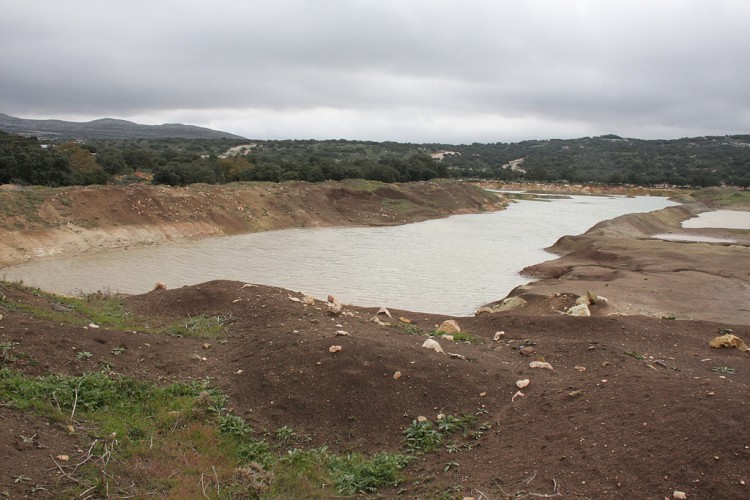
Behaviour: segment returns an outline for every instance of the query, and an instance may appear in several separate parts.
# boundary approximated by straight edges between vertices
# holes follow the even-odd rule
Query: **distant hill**
[[[190,125],[179,124],[145,125],[139,124],[125,120],[107,118],[86,122],[75,122],[59,120],[36,120],[19,118],[0,113],[0,130],[13,134],[35,137],[46,140],[71,140],[110,139],[124,140],[131,139],[165,139],[169,138],[192,139],[244,139],[243,137],[226,132]]]

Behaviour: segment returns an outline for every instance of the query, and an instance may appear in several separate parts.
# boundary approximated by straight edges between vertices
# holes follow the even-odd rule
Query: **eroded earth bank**
[[[660,242],[650,235],[679,230],[679,222],[710,206],[693,198],[687,206],[604,222],[583,235],[564,238],[554,247],[561,257],[528,270],[544,279],[510,294],[517,307],[457,318],[320,301],[294,291],[230,281],[217,281],[130,297],[92,295],[75,299],[52,296],[8,283],[0,283],[0,447],[0,490],[12,497],[51,497],[292,498],[360,495],[413,498],[748,498],[750,477],[749,354],[736,347],[710,348],[709,341],[724,334],[750,340],[746,311],[750,275],[747,231],[733,231],[734,245]],[[228,224],[223,217],[198,213],[169,223],[206,224],[236,233],[275,216],[289,224],[391,223],[409,219],[404,209],[425,217],[462,210],[492,209],[499,201],[479,193],[463,199],[444,185],[377,187],[354,194],[350,185],[332,183],[324,187],[254,186],[259,204],[245,203],[243,225]],[[128,213],[140,226],[169,217],[166,207],[138,214],[134,204],[110,206],[111,191],[94,207],[92,192],[81,196],[101,222],[70,218],[78,203],[50,202],[62,219],[55,225],[40,217],[15,227],[5,218],[3,244],[14,251],[5,263],[27,258],[44,245],[7,243],[23,234],[50,232],[63,250],[66,232],[123,228],[106,213]],[[591,305],[592,317],[573,317],[561,313],[590,291],[609,300]],[[435,212],[421,212],[410,189],[434,189],[424,202]],[[214,194],[210,206],[237,207],[237,197]],[[438,331],[451,318],[462,330],[446,338]],[[375,194],[380,188],[396,191],[386,203]],[[321,189],[326,201],[308,199],[309,189]],[[422,347],[430,338],[441,346],[443,353]]]

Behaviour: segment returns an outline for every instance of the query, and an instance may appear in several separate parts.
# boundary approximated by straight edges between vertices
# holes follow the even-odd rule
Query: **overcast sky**
[[[178,122],[206,126],[257,139],[349,139],[463,143],[593,136],[612,133],[640,139],[750,133],[750,0],[727,0],[167,0],[0,0],[0,112],[20,117],[86,120],[110,116],[150,124]]]

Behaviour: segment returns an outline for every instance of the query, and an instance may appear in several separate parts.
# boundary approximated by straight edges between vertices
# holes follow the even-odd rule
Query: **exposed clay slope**
[[[196,185],[180,188],[144,185],[49,189],[39,188],[20,189],[11,187],[0,190],[0,267],[35,258],[168,242],[177,240],[294,227],[348,225],[389,225],[502,208],[503,200],[470,184],[458,182],[427,182],[390,185],[363,181],[313,183],[245,183],[220,186]]]

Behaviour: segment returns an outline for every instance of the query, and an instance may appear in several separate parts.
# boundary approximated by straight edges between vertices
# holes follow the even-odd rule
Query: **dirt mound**
[[[750,378],[747,354],[734,349],[711,349],[707,343],[726,324],[633,317],[574,318],[557,315],[535,317],[508,313],[483,314],[470,318],[456,318],[465,335],[454,341],[436,338],[447,353],[440,354],[420,346],[445,317],[395,310],[377,316],[387,327],[370,320],[378,310],[345,305],[341,315],[333,315],[325,302],[305,303],[301,293],[270,287],[218,281],[171,290],[160,289],[125,300],[128,313],[151,324],[188,324],[199,318],[222,318],[220,332],[211,336],[191,336],[188,329],[170,336],[113,330],[51,321],[8,304],[30,304],[37,311],[56,308],[54,300],[13,287],[4,287],[0,342],[14,342],[15,361],[4,364],[29,373],[83,373],[105,363],[116,372],[157,381],[209,379],[229,396],[228,406],[262,434],[282,428],[294,433],[290,446],[309,447],[324,445],[343,452],[397,450],[404,444],[403,430],[420,415],[436,422],[437,415],[471,416],[474,423],[465,431],[448,436],[435,453],[427,453],[406,468],[407,480],[399,491],[410,496],[485,495],[492,499],[522,492],[593,498],[641,498],[669,496],[675,488],[697,498],[745,498],[750,435],[746,426]],[[46,451],[79,456],[77,443],[54,423],[49,426],[32,415],[4,410],[8,415],[0,421],[8,436],[38,434],[38,444],[50,447]],[[0,469],[24,476],[54,492],[56,473],[48,452],[26,451],[0,457]],[[25,490],[6,475],[0,488],[20,494]],[[736,335],[750,340],[750,327],[731,325]],[[530,361],[542,359],[554,369],[529,368]],[[531,384],[513,399],[519,379],[529,379]],[[343,349],[331,354],[332,344]]]

